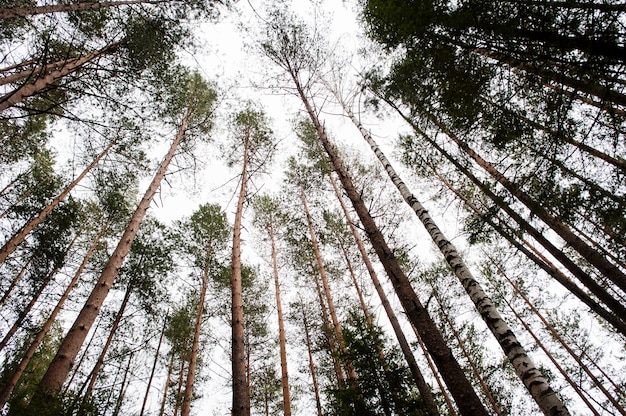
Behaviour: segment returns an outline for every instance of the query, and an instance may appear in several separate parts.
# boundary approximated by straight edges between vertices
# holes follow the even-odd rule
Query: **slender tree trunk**
[[[113,43],[99,50],[90,53],[75,60],[69,62],[61,68],[52,71],[41,78],[37,79],[32,83],[24,84],[15,90],[0,97],[0,112],[21,103],[27,98],[41,91],[45,88],[69,74],[77,70],[86,64],[104,55],[113,53],[119,48],[119,43]]]
[[[9,380],[7,381],[3,390],[0,394],[0,409],[3,408],[36,351],[39,347],[45,336],[52,326],[56,318],[77,282],[92,255],[100,241],[108,229],[111,221],[109,220],[102,229],[89,248],[81,263],[67,287],[55,307],[42,327],[37,333],[31,344],[25,353],[22,359]]]
[[[173,412],[173,416],[177,416],[181,403],[181,395],[183,380],[185,377],[185,371],[186,357],[181,357],[181,365],[178,377],[177,390],[176,389],[175,402]]]
[[[308,322],[302,301],[301,299],[300,302],[301,309],[305,335],[305,340],[307,347],[308,356],[309,362],[309,367],[312,379],[316,404],[317,412],[317,416],[323,416],[321,402],[314,361],[312,351],[310,336]]]
[[[25,226],[6,242],[0,250],[0,264],[4,262],[7,258],[36,226],[40,224],[54,208],[62,202],[65,198],[75,187],[100,161],[116,143],[115,139],[98,155],[90,165],[86,167],[78,177],[71,183],[34,218],[29,221]]]
[[[274,276],[276,303],[277,309],[279,332],[279,340],[281,367],[281,379],[283,398],[283,410],[284,416],[291,416],[291,404],[288,374],[286,347],[286,340],[282,309],[278,271],[277,256],[274,231],[271,222],[268,227],[268,233],[270,237],[271,244],[273,272]]]
[[[12,281],[10,285],[4,293],[0,302],[0,306],[3,306],[12,292],[15,287],[21,280],[24,276],[30,265],[32,261],[32,256],[22,267],[20,271]]]
[[[177,134],[165,158],[161,163],[157,172],[139,204],[123,234],[115,250],[109,259],[99,279],[82,309],[62,343],[57,353],[40,383],[39,390],[43,397],[57,395],[68,375],[74,361],[90,329],[93,324],[106,297],[119,272],[124,260],[137,233],[144,217],[167,171],[169,164],[174,156],[178,146],[183,139],[187,123],[193,112],[190,107],[183,118]]]
[[[299,184],[300,195],[307,222],[310,237],[318,267],[319,272],[328,306],[329,311],[333,325],[335,336],[340,349],[345,354],[348,352],[343,338],[341,326],[336,312],[324,266],[316,236],[314,231],[312,219],[309,212],[305,194],[301,185]],[[348,377],[348,381],[351,387],[357,387],[357,375],[351,362],[346,359],[346,368]]]
[[[298,80],[296,74],[290,73],[296,88],[310,118],[318,133],[318,137],[338,175],[346,193],[359,217],[364,228],[404,307],[411,322],[416,326],[444,379],[462,414],[475,416],[488,414],[477,395],[436,326],[419,300],[406,275],[399,265],[392,251],[388,246],[381,232],[375,223],[359,193],[355,188],[346,170],[331,144],[318,118]]]
[[[114,411],[113,416],[119,415],[123,401],[125,397],[127,389],[127,383],[126,383],[130,369],[131,364],[134,353],[131,351],[122,381],[119,394],[116,402],[116,406]]]
[[[6,209],[1,213],[0,214],[0,219],[4,218],[7,214],[8,215],[11,209],[12,208],[18,205],[27,199],[32,193],[31,189],[29,189],[22,195]]]
[[[81,393],[85,387],[87,388],[83,397],[83,403],[87,403],[91,395],[99,373],[104,363],[107,354],[120,323],[122,319],[129,300],[133,292],[133,288],[132,284],[129,284],[126,290],[125,295],[109,331],[109,334],[100,354],[92,370],[86,380],[85,383],[80,390]]]
[[[495,305],[476,280],[452,243],[447,239],[419,200],[412,194],[368,132],[357,119],[345,103],[341,102],[344,110],[361,133],[363,138],[369,145],[405,201],[415,213],[442,254],[445,260],[460,282],[481,316],[496,339],[522,382],[545,415],[569,415],[568,410],[542,374],[532,361],[512,330],[502,318]]]
[[[183,402],[181,412],[181,416],[189,416],[191,408],[191,404],[193,393],[193,388],[196,368],[197,364],[202,323],[204,306],[208,282],[211,251],[211,244],[209,243],[207,247],[206,262],[203,272],[200,294],[196,315],[194,334],[188,371],[186,381]]]
[[[537,229],[525,220],[481,181],[425,133],[393,103],[390,101],[384,100],[394,109],[407,121],[412,128],[440,153],[447,159],[488,197],[526,232],[542,246],[581,282],[617,316],[626,316],[626,307],[613,297],[588,274],[584,271],[561,250],[555,246]]]
[[[248,179],[249,146],[250,136],[245,139],[240,191],[238,199],[233,232],[232,263],[232,280],[231,284],[232,298],[232,366],[233,388],[232,416],[250,416],[250,398],[246,368],[245,340],[241,261],[241,226]]]
[[[64,3],[51,5],[26,7],[22,7],[0,8],[0,20],[19,17],[25,17],[43,14],[47,14],[65,12],[74,12],[92,10],[129,5],[150,3],[157,4],[166,2],[166,0],[121,0],[115,1],[80,2],[65,4]]]
[[[475,362],[466,347],[460,335],[456,329],[453,322],[450,318],[448,312],[445,312],[449,309],[444,306],[437,290],[434,285],[431,285],[432,290],[441,312],[444,318],[452,332],[458,344],[471,367],[486,397],[497,415],[502,415],[502,411],[500,409],[484,379]]]
[[[167,395],[169,388],[169,387],[171,380],[171,376],[173,369],[174,359],[174,355],[171,351],[170,356],[170,362],[169,362],[167,375],[165,385],[163,389],[163,393],[159,415],[159,416],[163,416],[165,411],[165,408],[167,400]]]
[[[168,320],[168,316],[166,315],[163,321],[163,326],[161,330],[153,364],[151,370],[147,385],[146,390],[142,404],[142,407],[140,412],[140,416],[143,416],[146,406],[150,391],[151,386],[158,361],[159,355],[160,350],[164,336]]]
[[[392,308],[384,290],[380,282],[367,252],[349,213],[333,177],[329,174],[329,179],[340,204],[358,248],[364,263],[390,322],[413,378],[420,393],[422,400],[426,406],[429,415],[434,416],[439,414],[435,401],[430,388],[427,384],[413,354],[412,350],[401,327],[396,315]]]
[[[465,142],[461,140],[438,119],[433,114],[426,114],[429,119],[443,131],[457,144],[459,148],[469,156],[498,182],[529,209],[535,215],[545,223],[567,243],[591,264],[595,266],[603,275],[607,277],[621,289],[626,292],[626,274],[610,262],[604,257],[584,242],[581,238],[576,235],[563,223],[557,218],[545,210],[540,204],[533,200],[531,196],[522,191],[517,185],[508,179],[490,163],[485,160],[472,149]]]

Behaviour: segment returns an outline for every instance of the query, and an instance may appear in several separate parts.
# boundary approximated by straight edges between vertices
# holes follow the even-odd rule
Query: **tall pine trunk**
[[[250,398],[246,368],[245,334],[244,327],[243,294],[241,260],[241,228],[248,178],[249,146],[250,137],[246,137],[244,146],[243,163],[241,178],[241,185],[237,205],[233,233],[232,262],[232,278],[231,283],[232,307],[232,363],[233,391],[232,416],[250,416]]]
[[[474,277],[454,246],[444,235],[427,211],[402,180],[366,129],[360,123],[349,108],[342,101],[342,106],[378,159],[405,201],[415,213],[442,254],[445,260],[460,282],[486,324],[498,342],[519,377],[531,395],[545,415],[569,415],[568,410],[539,370],[532,361],[510,327],[502,318],[495,305],[482,288],[480,284]]]
[[[175,138],[165,158],[161,163],[152,181],[135,211],[118,244],[104,268],[99,279],[83,307],[63,341],[56,355],[39,385],[39,393],[43,399],[58,395],[70,371],[74,361],[109,292],[130,249],[132,243],[137,234],[143,219],[163,179],[180,143],[183,139],[187,124],[192,114],[193,109],[189,108],[182,120]],[[35,400],[34,406],[38,405]]]
[[[279,341],[281,368],[281,379],[283,398],[283,414],[286,416],[291,416],[291,403],[288,374],[286,347],[286,340],[280,292],[277,258],[277,253],[276,248],[274,231],[271,222],[268,227],[268,233],[270,237],[272,256],[272,262],[275,288],[276,304],[278,318],[279,334]]]
[[[106,8],[137,4],[152,3],[156,4],[165,2],[167,0],[122,0],[118,1],[95,1],[97,2],[86,1],[67,4],[63,3],[51,5],[47,5],[27,7],[20,7],[0,8],[0,20],[19,17],[25,17],[37,15],[64,12],[75,12],[101,9]]]
[[[55,198],[34,218],[32,219],[4,244],[0,251],[0,264],[4,262],[7,258],[36,226],[40,224],[54,208],[60,204],[65,198],[76,186],[100,161],[116,143],[115,139],[92,161],[90,165],[86,167],[78,177],[73,181]]]
[[[300,303],[302,315],[304,330],[305,340],[307,347],[309,365],[309,369],[311,374],[314,391],[315,398],[317,411],[317,416],[323,416],[319,389],[317,379],[314,360],[313,358],[311,341],[310,337],[308,321],[304,310],[304,306],[300,298]]]
[[[143,416],[145,411],[149,395],[157,364],[158,364],[159,354],[164,336],[168,320],[167,314],[163,320],[163,326],[160,333],[159,340],[155,353],[155,355],[153,363],[146,387],[146,393],[145,393],[140,412],[140,416]]]

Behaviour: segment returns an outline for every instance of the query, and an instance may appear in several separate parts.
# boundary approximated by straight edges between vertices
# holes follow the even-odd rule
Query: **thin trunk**
[[[232,300],[232,363],[233,391],[232,416],[250,416],[250,398],[246,373],[246,366],[244,320],[241,265],[241,226],[248,179],[249,145],[250,137],[246,137],[244,146],[243,163],[241,179],[241,184],[236,211],[233,234],[232,261],[232,280],[231,284]]]
[[[588,366],[583,363],[581,358],[583,354],[578,354],[574,352],[567,342],[562,338],[556,330],[533,304],[527,297],[496,262],[490,259],[496,267],[501,275],[506,279],[516,292],[539,319],[550,332],[553,338],[559,342],[568,353],[576,362],[580,367],[589,377],[596,387],[597,386],[607,398],[616,408],[620,413],[624,414],[624,408],[608,390],[604,387],[604,383],[595,376]],[[616,383],[609,379],[612,385],[617,389],[619,389]],[[591,410],[593,408],[588,404]],[[513,311],[516,315],[518,314],[514,311]],[[527,325],[523,322],[524,326]]]
[[[106,355],[111,345],[116,332],[122,319],[129,300],[133,292],[132,284],[129,284],[126,290],[125,295],[109,331],[109,334],[100,354],[92,370],[88,376],[80,390],[79,394],[86,388],[83,398],[83,403],[87,403],[91,395],[99,373],[104,363]]]
[[[422,373],[418,366],[410,346],[396,316],[384,291],[358,232],[352,220],[334,179],[330,174],[329,179],[334,190],[336,196],[341,206],[364,263],[390,322],[413,378],[420,393],[422,400],[426,406],[429,415],[434,416],[439,414],[435,401],[430,388],[425,381]]]
[[[388,246],[383,235],[375,223],[359,193],[355,188],[346,170],[331,144],[327,135],[296,76],[293,72],[291,75],[299,95],[316,130],[319,138],[334,168],[338,175],[346,193],[359,217],[372,244],[391,281],[404,307],[411,322],[415,325],[427,346],[429,352],[435,361],[462,414],[475,416],[488,414],[477,395],[436,326],[419,300],[408,279],[398,263],[393,252]]]
[[[608,311],[593,299],[538,251],[527,241],[523,239],[521,244],[514,236],[515,230],[506,230],[505,227],[511,228],[507,225],[497,224],[493,219],[482,211],[458,190],[454,187],[430,165],[428,165],[432,172],[438,177],[440,181],[458,197],[472,210],[518,250],[573,294],[599,316],[603,318],[622,334],[626,335],[626,323],[622,321],[619,317]]]
[[[445,260],[460,282],[481,316],[496,339],[522,382],[545,415],[569,415],[568,410],[549,384],[538,368],[534,364],[510,327],[502,318],[495,305],[476,280],[456,249],[451,242],[447,239],[424,207],[402,180],[366,129],[360,123],[349,108],[342,102],[344,110],[361,133],[363,138],[369,145],[405,201],[415,213],[442,254]]]
[[[7,381],[3,390],[0,394],[0,408],[3,408],[26,368],[46,335],[52,326],[56,318],[77,282],[100,241],[108,229],[111,222],[110,219],[102,229],[89,248],[81,263],[64,292],[46,321],[35,336],[31,344],[25,353],[22,359],[9,380]]]
[[[159,340],[155,354],[154,362],[153,363],[147,385],[146,390],[142,404],[142,407],[140,412],[140,416],[143,416],[146,406],[151,386],[158,361],[160,349],[161,347],[167,325],[168,320],[168,316],[166,315],[163,321],[163,326],[161,330]]]
[[[626,274],[610,262],[603,256],[588,245],[579,237],[572,232],[567,226],[546,210],[536,201],[508,179],[490,163],[485,160],[472,149],[471,149],[467,143],[461,140],[441,122],[438,118],[431,114],[426,114],[429,119],[456,143],[461,150],[469,156],[498,182],[529,209],[532,213],[538,217],[584,258],[591,264],[595,266],[603,275],[607,277],[621,289],[626,292]]]
[[[166,380],[165,385],[163,389],[163,394],[161,402],[161,408],[160,406],[159,416],[163,416],[164,415],[168,392],[171,381],[171,375],[173,370],[174,358],[174,354],[170,351],[170,358]]]
[[[40,224],[54,208],[62,202],[65,198],[75,187],[100,161],[116,143],[115,139],[92,161],[90,165],[86,167],[78,177],[73,181],[34,218],[32,219],[7,241],[0,250],[0,264],[4,262],[7,258],[36,226]]]
[[[529,334],[530,334],[537,344],[556,368],[575,391],[583,402],[585,403],[592,414],[596,416],[601,416],[589,401],[583,392],[556,360],[539,338],[525,321],[513,307],[507,299],[503,299],[513,313]],[[618,409],[623,416],[625,414],[623,409]]]
[[[32,256],[23,266],[20,271],[12,281],[10,285],[4,293],[2,298],[0,300],[0,306],[3,306],[12,292],[15,287],[21,280],[24,276],[30,265],[32,261]]]
[[[447,159],[488,197],[526,232],[541,245],[582,283],[617,316],[626,316],[626,307],[613,297],[588,274],[584,271],[561,250],[552,244],[540,231],[525,220],[502,199],[496,195],[493,191],[433,140],[416,125],[413,121],[403,114],[401,110],[391,102],[386,100],[386,102],[400,114],[414,130]]]
[[[286,340],[281,300],[280,295],[280,289],[278,271],[277,256],[274,231],[271,222],[268,227],[268,232],[271,240],[272,262],[274,278],[277,313],[278,317],[280,354],[281,366],[281,379],[283,398],[283,412],[285,416],[291,416],[291,403],[288,377],[288,373],[286,349]]]
[[[21,203],[25,200],[32,194],[32,190],[28,189],[23,195],[18,198],[18,200],[14,202],[1,213],[0,214],[0,219],[4,218],[7,214],[8,215],[11,209]]]
[[[318,267],[319,272],[328,306],[329,311],[333,325],[336,340],[342,353],[346,354],[347,350],[342,333],[342,329],[336,312],[324,266],[316,236],[314,231],[312,219],[309,212],[305,194],[301,185],[299,184],[300,195],[307,222],[310,237]],[[357,387],[357,376],[353,366],[349,360],[346,360],[346,367],[349,384],[353,387]]]
[[[167,171],[168,166],[184,136],[186,125],[192,113],[191,107],[183,118],[177,134],[165,158],[161,163],[157,172],[139,204],[123,234],[115,250],[109,259],[99,279],[75,321],[62,343],[57,353],[40,383],[39,390],[44,397],[57,395],[66,379],[74,361],[90,329],[93,324],[106,297],[119,272],[124,260],[137,233],[144,217]]]
[[[432,290],[441,312],[444,318],[452,332],[458,344],[471,367],[486,397],[497,415],[502,415],[502,411],[500,409],[476,364],[467,349],[460,335],[456,329],[453,322],[450,318],[446,308],[443,304],[438,292],[434,285],[431,285]]]
[[[208,284],[211,249],[211,244],[209,243],[207,247],[206,262],[203,272],[200,294],[196,315],[194,334],[189,365],[185,387],[183,402],[181,412],[181,416],[189,416],[191,408],[191,404],[193,393],[193,388],[196,368],[197,364],[199,347],[205,299]]]
[[[21,103],[27,98],[41,91],[67,75],[79,69],[84,65],[104,55],[113,53],[119,48],[119,43],[113,43],[99,50],[92,52],[73,61],[70,61],[61,68],[54,70],[31,83],[25,84],[15,90],[0,97],[0,112]]]
[[[185,357],[181,356],[181,364],[180,371],[178,377],[177,389],[175,396],[175,402],[173,412],[173,416],[177,416],[181,403],[181,394],[184,376],[186,360]]]
[[[373,320],[364,299],[362,292],[347,252],[342,242],[338,241],[355,289],[358,297],[360,306],[366,320],[368,330],[373,338],[375,334]],[[393,381],[390,369],[381,344],[378,340],[375,340],[375,348],[389,387],[390,387],[390,393],[394,402],[396,412],[401,416],[405,413],[399,400]],[[381,400],[381,404],[386,415],[391,413],[389,402],[387,399],[387,392],[377,381],[377,386]]]
[[[302,300],[300,300],[300,304],[302,313],[302,316],[305,333],[305,339],[307,347],[309,362],[309,367],[311,374],[315,397],[316,403],[317,412],[318,416],[322,416],[323,415],[320,396],[315,367],[312,351],[310,336],[308,323]]]
[[[127,384],[126,382],[130,371],[130,367],[134,353],[131,351],[122,381],[120,389],[120,393],[118,396],[115,409],[112,416],[118,416],[126,394],[127,388]]]
[[[313,278],[318,296],[323,323],[324,335],[328,343],[328,347],[330,352],[334,370],[337,380],[338,389],[342,390],[345,389],[345,378],[343,370],[339,362],[337,349],[336,340],[333,334],[332,325],[328,316],[327,308],[317,275],[317,269],[311,264]]]
[[[75,12],[101,9],[128,5],[143,4],[155,4],[164,3],[165,0],[121,0],[117,1],[80,2],[65,4],[63,3],[59,4],[38,6],[26,7],[22,7],[0,8],[0,20],[19,17],[26,17],[43,14],[47,14],[65,12]]]
[[[425,357],[433,375],[438,385],[443,396],[450,414],[450,416],[456,416],[458,415],[448,392],[445,385],[441,379],[440,375],[435,364],[430,356],[427,349],[422,340],[416,327],[412,323],[411,325],[413,330],[421,349],[423,354]]]
[[[61,266],[55,268],[47,274],[40,284],[37,290],[33,295],[31,299],[24,309],[20,312],[16,321],[8,331],[0,342],[0,351],[2,351],[7,345],[10,340],[20,327],[23,322],[45,289],[60,269]],[[76,234],[70,243],[66,248],[63,256],[65,257],[73,246],[80,234]]]

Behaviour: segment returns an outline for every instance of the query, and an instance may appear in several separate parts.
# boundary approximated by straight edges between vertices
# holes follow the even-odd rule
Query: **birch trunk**
[[[236,211],[233,234],[232,263],[232,279],[231,283],[232,303],[232,366],[233,388],[232,416],[250,416],[250,397],[246,369],[244,321],[241,264],[241,226],[248,179],[249,145],[250,136],[245,139],[243,163],[240,189]]]
[[[3,111],[20,103],[25,99],[39,92],[65,76],[77,70],[87,63],[96,59],[104,55],[114,53],[119,46],[119,43],[113,43],[99,50],[90,53],[75,60],[70,61],[61,68],[53,70],[41,78],[37,79],[32,83],[25,84],[21,86],[14,91],[6,94],[0,98],[0,112]]]
[[[211,244],[209,243],[207,250],[206,263],[203,272],[199,302],[197,308],[194,335],[192,346],[189,366],[186,381],[183,402],[181,412],[181,416],[189,416],[191,408],[191,404],[193,393],[193,387],[198,356],[204,306],[208,283],[211,249]]]
[[[346,170],[331,144],[295,73],[291,73],[292,80],[311,120],[316,129],[319,138],[347,194],[353,205],[378,256],[394,286],[411,322],[415,325],[427,346],[429,352],[435,361],[462,414],[475,416],[488,414],[481,402],[436,326],[419,300],[408,279],[399,265],[392,251],[388,246],[382,234],[369,213],[359,193],[355,188]]]
[[[370,146],[405,201],[415,213],[444,257],[450,268],[456,275],[481,316],[496,339],[519,377],[531,395],[545,415],[569,415],[569,412],[554,390],[550,387],[546,379],[532,361],[510,327],[502,318],[496,307],[475,278],[453,245],[444,235],[427,211],[416,197],[412,194],[368,132],[356,118],[349,108],[342,102],[344,110],[361,133],[363,138]]]
[[[77,282],[98,244],[108,229],[111,221],[108,221],[98,235],[89,248],[81,263],[67,287],[51,313],[42,327],[35,336],[31,344],[25,353],[15,371],[6,383],[4,388],[0,395],[0,408],[3,408],[36,351],[39,347],[45,336],[52,326],[56,318]]]
[[[33,229],[43,221],[52,210],[62,202],[65,198],[75,187],[100,161],[116,143],[115,139],[92,161],[90,165],[86,167],[78,177],[73,181],[54,199],[34,218],[28,222],[25,226],[6,242],[0,250],[0,264],[4,262],[7,258],[19,245]]]
[[[278,271],[277,256],[274,231],[271,222],[268,226],[268,231],[271,243],[272,260],[275,288],[276,303],[278,319],[279,333],[279,340],[281,367],[281,379],[283,398],[283,412],[285,416],[291,416],[291,403],[288,377],[288,373],[286,349],[286,340],[282,309]]]
[[[98,314],[101,307],[113,284],[136,236],[143,219],[163,179],[180,143],[183,139],[187,124],[192,113],[190,107],[182,120],[176,136],[165,158],[161,163],[152,181],[139,204],[114,251],[103,270],[99,279],[86,302],[63,341],[57,353],[40,383],[39,390],[43,397],[57,395],[66,379],[86,337]]]
[[[430,388],[427,384],[413,354],[412,350],[401,327],[397,317],[391,306],[386,294],[380,282],[367,252],[345,204],[334,179],[329,174],[329,179],[336,195],[365,265],[378,295],[396,336],[401,350],[413,377],[423,402],[426,406],[428,414],[432,416],[438,415],[439,413]]]

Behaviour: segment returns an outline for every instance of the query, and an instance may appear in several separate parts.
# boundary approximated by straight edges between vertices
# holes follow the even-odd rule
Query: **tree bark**
[[[150,390],[156,368],[158,362],[159,354],[162,343],[166,328],[168,319],[168,316],[166,315],[163,321],[163,326],[160,333],[159,340],[155,354],[154,362],[153,363],[147,385],[146,390],[142,404],[142,407],[140,412],[140,416],[143,416],[146,406],[149,395]]]
[[[232,416],[250,416],[250,398],[246,368],[245,340],[241,264],[241,226],[248,179],[249,145],[250,137],[245,138],[241,184],[236,211],[233,234],[232,263],[232,279],[231,283],[232,303],[232,366],[233,388]]]
[[[268,233],[270,237],[271,244],[273,272],[274,278],[277,313],[278,317],[279,335],[279,342],[281,366],[281,379],[283,398],[283,412],[284,416],[291,416],[291,404],[288,374],[286,347],[286,341],[280,292],[277,258],[274,230],[271,222],[268,226]]]
[[[366,129],[360,123],[349,108],[339,99],[346,113],[359,130],[363,138],[367,142],[405,201],[415,213],[442,254],[445,260],[460,282],[486,324],[498,342],[514,369],[516,373],[540,408],[545,415],[569,415],[569,412],[554,390],[549,385],[546,379],[532,361],[512,330],[502,318],[495,305],[476,280],[452,243],[446,238],[430,215],[420,202],[402,180]]]
[[[316,373],[315,368],[315,364],[313,359],[311,343],[309,331],[308,323],[302,300],[300,300],[300,304],[302,313],[303,322],[305,333],[305,340],[307,347],[309,362],[309,367],[311,374],[315,397],[317,412],[318,416],[322,416],[323,415],[320,396]]]
[[[123,262],[138,231],[144,217],[167,171],[169,165],[174,156],[179,145],[183,139],[187,124],[192,114],[192,110],[190,107],[182,120],[175,138],[165,158],[161,163],[152,181],[139,204],[114,251],[103,270],[99,279],[86,302],[63,341],[56,355],[39,385],[39,393],[44,397],[56,396],[60,390],[87,335],[96,318],[105,299],[118,274]]]
[[[54,208],[62,202],[65,198],[75,187],[100,161],[116,143],[115,139],[92,161],[90,165],[86,167],[78,177],[73,181],[54,199],[34,218],[29,221],[25,226],[6,242],[0,250],[0,264],[4,262],[7,258],[19,245],[34,228],[41,223]]]
[[[15,287],[21,280],[24,276],[30,265],[32,261],[32,257],[21,267],[20,271],[12,281],[0,300],[0,306],[3,306],[9,297]]]

